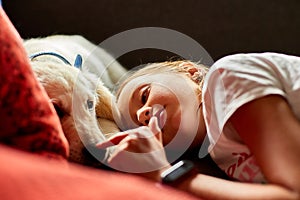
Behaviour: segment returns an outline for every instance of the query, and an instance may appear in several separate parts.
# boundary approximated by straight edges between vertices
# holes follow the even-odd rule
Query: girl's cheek
[[[170,124],[169,124],[171,128],[174,133],[174,135],[176,134],[178,130],[181,123],[181,112],[177,110],[178,111],[174,111],[172,115],[170,117]]]

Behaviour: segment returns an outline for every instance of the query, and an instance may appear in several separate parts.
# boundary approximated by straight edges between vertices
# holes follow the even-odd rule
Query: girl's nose
[[[152,116],[152,107],[144,107],[140,108],[137,112],[137,118],[139,122],[145,126],[148,125],[149,121]]]

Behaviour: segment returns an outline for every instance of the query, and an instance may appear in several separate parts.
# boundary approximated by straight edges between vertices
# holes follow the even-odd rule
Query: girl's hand
[[[138,174],[152,179],[158,181],[160,180],[160,173],[164,170],[170,167],[170,165],[166,157],[162,142],[162,134],[156,117],[151,117],[148,127],[144,126],[119,133],[113,136],[106,141],[98,144],[97,145],[98,148],[106,148],[111,146],[116,145],[116,149],[113,153],[108,160],[108,164],[113,168],[121,171],[133,173],[140,173]]]

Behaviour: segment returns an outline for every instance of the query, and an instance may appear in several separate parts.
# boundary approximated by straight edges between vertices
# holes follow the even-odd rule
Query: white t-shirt
[[[238,54],[225,57],[217,61],[210,69],[206,77],[203,92],[203,109],[207,132],[210,143],[209,150],[211,156],[218,166],[223,170],[231,177],[241,181],[250,182],[265,182],[264,178],[252,154],[228,121],[228,120],[237,109],[248,102],[261,97],[272,94],[281,95],[287,100],[298,119],[300,120],[300,57],[286,55],[274,53],[253,53],[251,54]]]

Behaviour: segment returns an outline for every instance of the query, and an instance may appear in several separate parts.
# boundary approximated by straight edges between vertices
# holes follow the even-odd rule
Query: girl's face
[[[140,126],[147,126],[151,117],[153,116],[157,117],[163,136],[163,141],[165,145],[171,142],[177,147],[184,145],[191,144],[195,138],[203,137],[203,133],[202,115],[200,107],[200,101],[196,94],[197,84],[195,83],[186,76],[182,74],[168,73],[169,74],[155,74],[139,77],[129,82],[123,89],[119,96],[117,104],[120,113],[122,126],[126,129],[133,128]]]

